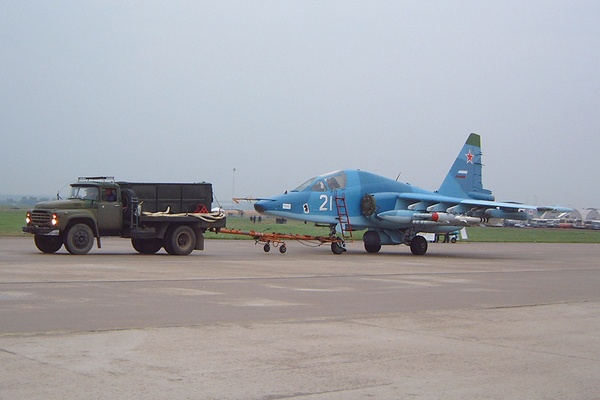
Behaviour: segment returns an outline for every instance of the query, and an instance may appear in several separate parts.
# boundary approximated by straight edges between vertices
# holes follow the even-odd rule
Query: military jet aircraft
[[[479,134],[471,133],[439,189],[433,192],[368,172],[349,169],[332,172],[310,179],[290,192],[257,201],[254,206],[259,213],[316,223],[329,226],[333,236],[338,230],[344,239],[351,239],[353,231],[368,229],[363,236],[365,250],[370,253],[378,253],[383,245],[406,244],[414,255],[424,255],[428,248],[428,242],[420,233],[447,234],[471,225],[489,224],[494,219],[528,220],[538,211],[556,210],[566,212],[572,209],[559,207],[539,207],[512,202],[497,202],[491,191],[482,187],[481,141]],[[338,255],[345,251],[344,242],[337,241],[331,244],[332,251]]]

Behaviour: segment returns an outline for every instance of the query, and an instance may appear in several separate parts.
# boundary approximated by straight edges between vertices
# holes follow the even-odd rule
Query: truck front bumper
[[[55,229],[57,228],[46,227],[26,226],[22,228],[23,233],[28,233],[36,235],[42,235],[59,236],[60,234],[59,230]]]

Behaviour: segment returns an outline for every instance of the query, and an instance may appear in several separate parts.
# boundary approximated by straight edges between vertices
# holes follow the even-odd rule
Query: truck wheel
[[[186,225],[178,225],[169,232],[165,241],[165,248],[169,254],[176,255],[188,255],[193,251],[196,241],[196,236],[192,228]]]
[[[50,254],[58,251],[62,247],[63,243],[62,238],[59,236],[35,235],[34,238],[34,242],[36,246],[41,252]]]
[[[77,255],[82,255],[89,252],[93,245],[94,235],[92,229],[87,225],[83,223],[79,223],[72,226],[68,231],[65,237],[64,242],[65,246],[69,253]]]
[[[161,240],[157,239],[131,239],[132,247],[138,252],[142,254],[154,254],[162,248],[163,244]]]

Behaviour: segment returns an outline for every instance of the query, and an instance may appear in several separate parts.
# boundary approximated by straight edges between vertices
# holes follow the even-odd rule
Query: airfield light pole
[[[231,207],[233,209],[234,207],[234,200],[233,200],[235,197],[235,175],[236,169],[234,166],[233,170],[232,187]]]

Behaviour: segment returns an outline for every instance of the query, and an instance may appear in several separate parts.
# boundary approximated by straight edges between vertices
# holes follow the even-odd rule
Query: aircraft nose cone
[[[262,213],[264,213],[265,208],[264,207],[264,206],[258,203],[256,203],[254,204],[254,208],[257,212]]]

